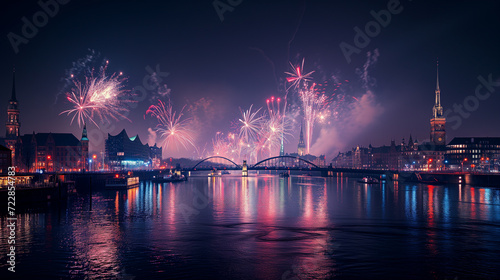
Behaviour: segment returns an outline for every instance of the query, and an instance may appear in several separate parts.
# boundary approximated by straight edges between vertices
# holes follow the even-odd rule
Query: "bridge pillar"
[[[248,177],[248,169],[246,160],[243,161],[242,170],[242,176],[244,177]]]

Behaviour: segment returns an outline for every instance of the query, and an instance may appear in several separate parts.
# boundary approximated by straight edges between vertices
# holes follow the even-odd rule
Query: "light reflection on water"
[[[185,183],[156,185],[150,182],[141,183],[140,187],[123,191],[98,191],[94,193],[91,205],[87,194],[71,196],[66,206],[53,205],[47,210],[38,210],[18,215],[17,242],[17,276],[36,279],[73,278],[148,278],[291,279],[371,277],[376,278],[428,278],[447,279],[472,277],[495,278],[500,272],[500,190],[494,188],[418,185],[394,182],[380,185],[369,185],[358,183],[355,178],[328,178],[297,176],[286,178],[267,176],[242,178],[229,176],[220,178],[192,177]],[[2,215],[0,236],[2,253],[7,251],[7,218]],[[2,261],[0,276],[7,275],[7,265]]]

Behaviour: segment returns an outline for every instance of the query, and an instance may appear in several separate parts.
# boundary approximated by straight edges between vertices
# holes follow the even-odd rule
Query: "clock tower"
[[[12,160],[14,163],[15,155],[15,145],[18,138],[20,134],[20,121],[19,117],[20,113],[18,106],[18,102],[16,97],[15,84],[15,70],[13,70],[13,74],[12,91],[11,96],[7,110],[6,134],[5,143],[7,147],[12,151]]]
[[[443,107],[441,106],[440,97],[439,79],[439,75],[438,64],[437,67],[437,83],[435,93],[435,104],[433,108],[433,116],[430,121],[431,126],[430,139],[431,143],[437,146],[442,146],[446,145],[446,134],[445,127],[446,119],[443,115]]]

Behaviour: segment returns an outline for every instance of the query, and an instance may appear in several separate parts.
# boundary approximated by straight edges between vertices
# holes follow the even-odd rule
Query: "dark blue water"
[[[124,191],[95,191],[90,212],[89,195],[77,194],[71,196],[66,205],[53,204],[49,207],[18,215],[16,274],[8,272],[6,263],[7,243],[6,216],[1,216],[0,247],[2,255],[0,274],[1,279],[14,276],[24,279],[174,279],[322,279],[326,278],[409,279],[439,279],[500,278],[500,189],[463,186],[438,186],[390,183],[383,185],[367,185],[359,183],[353,178],[289,177],[265,176],[244,178],[227,176],[222,178],[191,177],[188,182],[158,185],[148,182],[141,183],[140,187]]]

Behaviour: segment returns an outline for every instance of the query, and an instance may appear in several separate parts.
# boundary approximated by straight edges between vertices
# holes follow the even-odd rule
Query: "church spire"
[[[306,147],[304,141],[302,125],[301,123],[300,138],[299,136],[298,151],[299,156],[301,156],[305,155],[305,149]]]
[[[12,89],[11,97],[10,101],[17,102],[16,96],[15,85],[15,67],[13,68],[13,72]]]
[[[436,91],[440,91],[439,86],[439,63],[437,60],[437,78]]]
[[[304,142],[303,137],[303,130],[302,125],[301,123],[301,128],[300,132],[299,143],[303,143]]]
[[[437,61],[437,75],[435,95],[435,104],[433,108],[433,117],[436,118],[441,118],[443,115],[443,109],[441,105],[440,98],[439,78],[439,64]]]
[[[87,141],[89,140],[87,134],[86,123],[84,123],[84,127],[83,128],[81,141]]]

